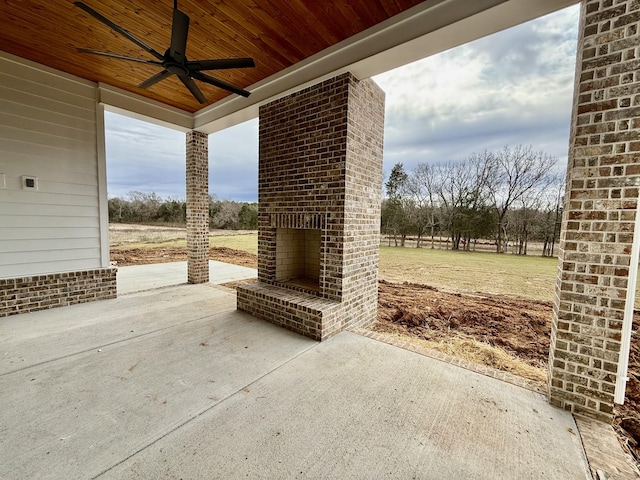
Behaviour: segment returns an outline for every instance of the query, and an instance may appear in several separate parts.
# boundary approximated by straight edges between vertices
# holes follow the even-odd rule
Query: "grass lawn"
[[[210,247],[225,247],[249,252],[250,253],[257,254],[257,234],[249,234],[245,235],[219,236],[210,236]]]
[[[380,251],[380,278],[393,282],[409,282],[429,285],[447,290],[479,292],[520,296],[543,301],[553,301],[558,262],[556,258],[533,256],[519,256],[507,254],[499,255],[494,253],[468,252],[422,248],[421,249],[383,246]]]

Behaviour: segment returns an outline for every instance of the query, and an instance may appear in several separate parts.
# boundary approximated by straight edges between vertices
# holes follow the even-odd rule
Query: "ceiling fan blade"
[[[160,60],[164,59],[163,55],[158,52],[135,37],[127,31],[88,6],[82,2],[77,1],[73,4],[80,8],[101,22],[120,34]]]
[[[256,67],[253,58],[229,58],[225,59],[195,60],[186,62],[187,67],[192,71],[214,70],[223,69],[248,68]]]
[[[152,86],[170,76],[172,73],[166,70],[163,70],[144,81],[137,86],[137,87],[142,89],[146,89]]]
[[[186,46],[190,20],[188,16],[176,8],[173,12],[172,34],[171,35],[170,55],[176,62],[184,64],[186,55]]]
[[[142,63],[156,65],[160,66],[163,64],[157,61],[151,60],[142,59],[116,54],[89,49],[81,48],[77,48],[77,52],[103,56],[113,58]]]
[[[197,99],[199,103],[203,104],[207,102],[206,98],[198,87],[193,80],[189,76],[185,75],[178,75],[179,78],[185,86],[189,89],[193,96]]]
[[[223,89],[242,96],[247,98],[250,94],[250,92],[239,88],[233,85],[200,72],[194,71],[196,72],[192,72],[192,77],[196,79],[209,84]]]

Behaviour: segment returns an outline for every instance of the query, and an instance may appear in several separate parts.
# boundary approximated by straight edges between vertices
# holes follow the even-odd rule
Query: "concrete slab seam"
[[[199,412],[188,419],[172,428],[151,442],[132,453],[116,463],[105,469],[90,479],[94,480],[106,474],[111,470],[124,463],[146,449],[152,446],[169,435],[215,408],[221,405],[228,400],[237,395],[242,391],[250,387],[275,371],[293,361],[310,350],[318,346],[321,342],[316,342],[298,353],[286,361],[266,372],[262,375],[210,406]]]
[[[122,340],[115,341],[100,345],[97,345],[87,349],[62,356],[39,362],[14,370],[3,373],[0,373],[0,377],[12,374],[32,368],[54,362],[79,355],[118,344],[122,344],[127,342],[153,334],[183,326],[209,318],[213,318],[219,315],[228,312],[218,312],[220,313],[210,314],[190,320],[181,323],[158,329],[132,336]]]
[[[118,297],[123,297],[141,293],[154,291],[167,289],[182,286],[193,285],[186,282],[182,282],[176,284],[168,285],[164,285],[156,287],[147,288],[145,289],[127,292],[122,293],[118,293]]]

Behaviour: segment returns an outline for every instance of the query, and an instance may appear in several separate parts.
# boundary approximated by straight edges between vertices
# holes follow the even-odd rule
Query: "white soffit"
[[[364,79],[430,56],[575,4],[579,0],[428,0],[388,20],[315,55],[258,83],[247,88],[253,93],[249,98],[230,96],[194,114],[194,128],[209,134],[257,117],[259,106],[349,70],[359,78]]]
[[[105,110],[126,116],[183,132],[186,132],[193,129],[194,125],[194,119],[193,114],[182,110],[106,84],[98,83],[98,102],[105,106]]]

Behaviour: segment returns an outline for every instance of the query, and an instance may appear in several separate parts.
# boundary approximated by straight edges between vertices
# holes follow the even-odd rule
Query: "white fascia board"
[[[186,132],[193,129],[194,121],[194,117],[192,113],[167,105],[104,83],[98,83],[98,102],[104,105],[106,110],[112,112],[176,130],[182,132]]]
[[[367,78],[480,38],[577,3],[578,0],[469,0],[431,0],[422,3],[400,14],[249,87],[252,93],[249,98],[230,96],[195,113],[194,129],[210,134],[258,116],[259,106],[337,75],[349,71],[361,79]]]
[[[614,396],[614,402],[618,404],[624,404],[627,383],[629,380],[628,373],[628,369],[633,329],[634,310],[636,293],[638,270],[638,263],[640,259],[640,202],[638,202],[636,208],[636,213],[630,265],[628,273],[626,297],[621,336],[621,344],[618,359],[618,364]]]

